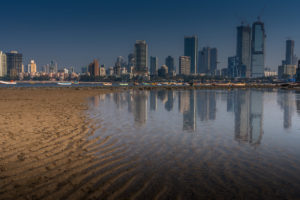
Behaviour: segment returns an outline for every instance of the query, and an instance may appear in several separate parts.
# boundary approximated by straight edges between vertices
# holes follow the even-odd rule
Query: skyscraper
[[[210,73],[211,75],[215,75],[216,74],[218,59],[218,55],[217,48],[212,48],[210,52]]]
[[[251,77],[255,78],[262,77],[264,76],[265,56],[265,34],[264,25],[262,22],[258,21],[252,24],[252,35],[251,62]]]
[[[130,73],[133,66],[134,69],[135,65],[135,58],[134,53],[130,53],[128,56],[128,60],[127,71],[128,72]]]
[[[238,58],[235,56],[231,56],[233,57],[228,57],[228,69],[227,67],[228,71],[227,69],[228,73],[228,77],[233,78],[238,76],[238,63],[239,65]]]
[[[151,55],[150,60],[150,75],[155,76],[153,75],[157,75],[158,65],[158,57],[152,57]]]
[[[21,54],[16,51],[11,51],[10,53],[6,53],[7,59],[7,74],[11,77],[17,77],[20,72],[21,74],[22,70],[22,54]]]
[[[0,77],[3,77],[7,75],[7,59],[6,54],[4,54],[1,50],[0,52]]]
[[[168,68],[168,74],[171,75],[172,75],[175,70],[174,62],[174,58],[172,56],[168,56],[165,60],[165,64]]]
[[[299,83],[300,81],[300,61],[299,59],[298,64],[296,75],[296,79]]]
[[[99,68],[99,64],[98,60],[95,59],[92,63],[90,63],[88,67],[88,71],[90,74],[90,76],[95,77],[100,75]]]
[[[203,51],[199,51],[199,62],[198,73],[203,73],[208,74],[210,72],[210,68],[211,64],[210,65],[211,59],[211,55],[210,57],[211,51],[210,47],[205,47],[201,50]]]
[[[194,36],[189,37],[185,37],[184,40],[184,56],[189,56],[191,61],[191,65],[190,74],[194,74],[198,73],[197,70],[197,65],[198,61],[197,57],[198,49],[198,37],[194,35]]]
[[[286,43],[286,55],[285,64],[288,65],[294,65],[298,63],[296,62],[295,61],[294,48],[295,44],[294,40],[287,40]]]
[[[188,56],[180,56],[179,59],[179,74],[182,75],[190,75],[191,61],[190,57]]]
[[[145,40],[140,40],[136,41],[134,50],[135,60],[135,72],[138,74],[143,74],[147,73],[148,69],[148,45],[147,45]]]
[[[251,74],[251,30],[250,26],[244,26],[242,25],[237,27],[237,41],[236,56],[238,57],[239,63],[238,68],[239,72],[239,76],[249,78]]]

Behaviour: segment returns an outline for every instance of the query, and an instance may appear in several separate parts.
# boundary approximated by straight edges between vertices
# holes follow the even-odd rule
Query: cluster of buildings
[[[292,79],[296,78],[299,79],[300,77],[300,65],[298,68],[298,59],[294,53],[294,50],[295,44],[294,40],[287,40],[286,43],[286,49],[285,60],[282,60],[282,64],[278,66],[278,78],[283,79]],[[297,72],[298,70],[298,74]],[[299,62],[300,63],[300,60]]]
[[[134,48],[134,52],[128,55],[128,60],[127,64],[122,56],[118,57],[114,67],[105,68],[104,65],[99,66],[99,62],[95,60],[86,68],[81,69],[83,73],[87,72],[91,76],[110,76],[114,75],[117,76],[128,75],[129,77],[140,76],[144,77],[157,76],[164,76],[173,77],[177,75],[195,75],[204,74],[215,75],[217,70],[217,48],[204,47],[201,51],[198,51],[198,40],[197,36],[190,36],[184,38],[184,55],[178,58],[179,64],[178,71],[175,62],[175,58],[171,56],[167,56],[165,59],[165,64],[159,67],[158,60],[158,56],[150,56],[150,62],[148,62],[148,44],[143,40],[139,40],[135,42]],[[151,63],[149,68],[148,63]]]
[[[12,77],[16,77],[21,73],[24,68],[22,61],[22,54],[21,54],[16,51],[12,51],[8,53],[3,53],[5,52],[0,51],[0,77],[5,77],[7,76]]]
[[[237,36],[236,55],[228,58],[227,76],[233,78],[239,77],[242,78],[259,78],[265,76],[264,69],[265,71],[265,40],[266,36],[264,27],[264,23],[260,21],[257,21],[252,24],[252,28],[248,25],[242,25],[237,27]]]
[[[93,76],[118,76],[127,75],[131,77],[137,76],[152,77],[160,76],[165,77],[173,77],[177,75],[182,76],[221,76],[229,78],[251,78],[274,77],[285,78],[287,74],[292,77],[296,77],[297,65],[296,67],[297,58],[294,54],[294,40],[287,40],[286,47],[286,59],[278,69],[278,72],[269,68],[265,68],[265,43],[266,35],[264,27],[264,23],[259,20],[252,24],[252,26],[243,24],[237,27],[236,55],[229,57],[227,67],[222,69],[218,69],[218,49],[207,46],[202,47],[202,49],[198,48],[198,38],[196,35],[184,37],[184,48],[183,55],[176,60],[173,56],[169,56],[165,58],[165,63],[159,67],[158,56],[150,56],[148,67],[148,46],[145,40],[137,40],[134,46],[134,52],[128,55],[128,62],[126,63],[124,57],[118,57],[114,67],[105,68],[103,64],[100,68],[98,61],[94,61],[87,69],[88,73]],[[178,60],[178,67],[175,66]]]
[[[30,60],[30,62],[25,66],[24,67],[23,60],[23,56],[22,54],[17,52],[18,51],[13,51],[6,53],[0,51],[0,78],[4,78],[15,79],[17,78],[21,80],[28,78],[29,79],[38,78],[43,77],[49,80],[64,80],[68,78],[75,79],[79,77],[79,75],[75,73],[74,68],[72,67],[68,69],[64,68],[60,70],[58,70],[57,63],[53,61],[49,62],[51,63],[44,66],[43,66],[41,70],[38,70],[37,65],[34,60]]]
[[[0,77],[6,77],[22,79],[26,77],[34,78],[35,77],[46,77],[57,80],[74,79],[83,74],[93,77],[110,77],[108,76],[121,77],[125,76],[129,79],[136,77],[141,77],[149,79],[152,77],[167,77],[171,78],[177,76],[220,76],[230,78],[250,78],[277,77],[280,79],[287,79],[300,80],[300,62],[298,67],[298,59],[294,53],[295,42],[292,40],[286,40],[286,51],[285,60],[283,60],[277,71],[265,67],[265,42],[266,36],[264,23],[259,20],[252,24],[252,26],[243,24],[237,27],[236,55],[228,58],[227,68],[218,69],[218,52],[217,48],[205,46],[200,49],[198,46],[198,39],[197,35],[189,36],[184,36],[184,46],[183,55],[176,58],[171,56],[167,56],[163,65],[159,67],[158,56],[152,56],[148,57],[148,45],[145,40],[137,40],[134,46],[134,51],[128,55],[127,63],[122,55],[118,57],[113,67],[100,66],[99,61],[95,60],[87,66],[82,68],[82,74],[75,73],[74,68],[64,68],[59,70],[56,62],[52,61],[48,64],[44,66],[38,71],[35,61],[31,60],[25,68],[23,64],[22,55],[16,51],[12,51],[8,53],[4,53],[0,51]],[[178,63],[178,68],[175,64]]]

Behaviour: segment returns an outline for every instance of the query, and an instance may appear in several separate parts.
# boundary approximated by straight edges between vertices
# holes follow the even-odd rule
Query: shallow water
[[[237,89],[235,90],[158,90],[146,91],[132,90],[127,92],[101,95],[89,99],[90,107],[88,114],[99,127],[90,139],[97,138],[100,148],[93,151],[99,159],[98,170],[92,178],[94,183],[92,190],[93,196],[102,199],[240,199],[300,199],[300,93],[293,91],[275,90]]]

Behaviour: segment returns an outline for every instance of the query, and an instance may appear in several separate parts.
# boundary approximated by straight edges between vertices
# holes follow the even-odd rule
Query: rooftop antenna
[[[266,4],[265,4],[259,13],[258,17],[257,15],[257,20],[260,21],[261,21],[261,17],[262,17],[266,8]]]

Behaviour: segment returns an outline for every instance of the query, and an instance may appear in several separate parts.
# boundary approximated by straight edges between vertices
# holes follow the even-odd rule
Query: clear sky
[[[296,0],[97,0],[86,0],[82,1],[70,0],[41,0],[37,1],[29,0],[1,1],[0,51],[18,50],[24,54],[24,65],[31,59],[35,59],[39,67],[55,59],[60,66],[74,66],[78,69],[89,63],[95,58],[99,59],[100,63],[111,67],[118,56],[123,56],[127,59],[127,55],[133,51],[133,47],[136,40],[146,40],[149,46],[149,56],[158,56],[160,65],[164,63],[164,59],[169,55],[174,56],[178,66],[178,56],[183,55],[183,39],[185,35],[198,35],[200,49],[205,45],[219,48],[219,68],[227,67],[227,57],[235,55],[236,37],[236,26],[240,24],[242,20],[251,24],[261,13],[261,18],[264,23],[267,36],[266,41],[266,65],[275,69],[284,57],[285,53],[285,40],[290,38],[295,40],[295,52],[298,53],[298,41],[300,44],[300,28],[299,24],[300,14],[300,1]]]

